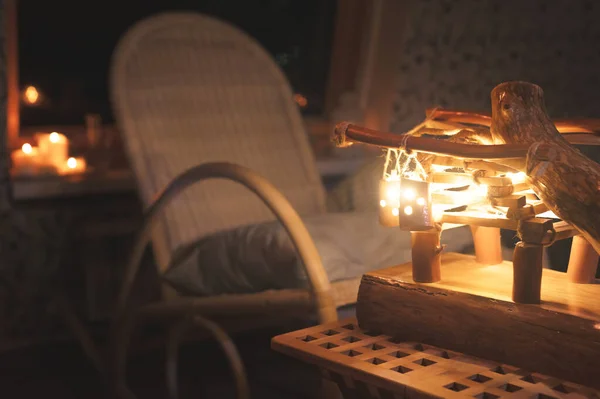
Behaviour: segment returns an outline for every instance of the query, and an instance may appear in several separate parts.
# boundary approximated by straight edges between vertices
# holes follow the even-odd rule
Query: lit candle
[[[68,139],[62,134],[55,132],[47,134],[37,134],[36,136],[38,141],[39,151],[40,155],[44,162],[53,165],[59,169],[65,164],[68,156]]]
[[[74,174],[81,173],[85,172],[86,168],[86,162],[84,158],[80,158],[70,157],[64,164],[62,169],[61,169],[63,174]]]
[[[39,169],[40,163],[39,152],[38,148],[32,146],[28,143],[24,143],[21,149],[13,151],[11,155],[12,160],[12,164],[14,172],[18,174],[35,174]]]

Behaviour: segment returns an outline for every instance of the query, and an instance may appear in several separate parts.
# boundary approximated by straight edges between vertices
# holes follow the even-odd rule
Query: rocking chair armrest
[[[145,248],[150,240],[152,230],[157,217],[176,196],[192,184],[208,179],[219,178],[229,179],[241,184],[257,195],[269,208],[285,228],[298,252],[306,271],[311,288],[316,300],[319,318],[321,323],[336,321],[338,316],[331,292],[331,286],[322,264],[320,256],[314,243],[299,215],[281,192],[265,178],[248,168],[236,164],[224,162],[215,162],[202,164],[191,168],[181,174],[171,181],[163,191],[159,193],[146,212],[143,223],[138,233],[128,262],[126,266],[124,277],[117,301],[115,315],[115,319],[117,323],[127,310],[128,301],[132,286],[137,275]]]

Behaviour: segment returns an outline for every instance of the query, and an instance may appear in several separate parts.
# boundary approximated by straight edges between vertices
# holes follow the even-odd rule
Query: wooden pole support
[[[568,280],[574,283],[590,283],[594,282],[599,259],[599,255],[585,237],[578,235],[573,237],[570,256],[567,271]]]
[[[431,283],[440,281],[441,277],[441,273],[440,269],[441,263],[441,254],[442,248],[440,242],[441,231],[436,228],[424,231],[411,231],[411,238],[412,260],[412,272],[414,281],[422,283]]]
[[[492,265],[502,263],[503,260],[502,255],[500,228],[477,226],[471,224],[471,230],[474,242],[475,250],[475,257],[477,262],[484,265]]]
[[[541,301],[541,285],[542,275],[543,245],[526,243],[521,241],[516,244],[513,257],[513,285],[512,298],[514,302],[525,304],[539,304]]]

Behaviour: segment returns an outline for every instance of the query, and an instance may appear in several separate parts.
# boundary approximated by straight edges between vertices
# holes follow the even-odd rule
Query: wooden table
[[[326,376],[336,383],[345,398],[456,398],[461,397],[490,398],[600,398],[600,392],[585,387],[507,365],[489,361],[417,342],[400,342],[388,336],[361,330],[354,319],[347,319],[336,323],[316,326],[280,335],[271,339],[273,349],[319,367],[325,371]]]

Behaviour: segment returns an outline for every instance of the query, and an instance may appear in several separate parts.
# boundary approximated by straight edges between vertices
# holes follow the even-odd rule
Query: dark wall
[[[404,59],[398,67],[397,95],[394,106],[393,131],[404,132],[424,119],[424,108],[438,106],[490,111],[489,93],[496,84],[509,80],[523,80],[536,83],[544,89],[548,111],[552,117],[568,117],[577,116],[600,117],[600,23],[600,2],[592,0],[417,0],[412,0],[406,33],[398,45]]]

